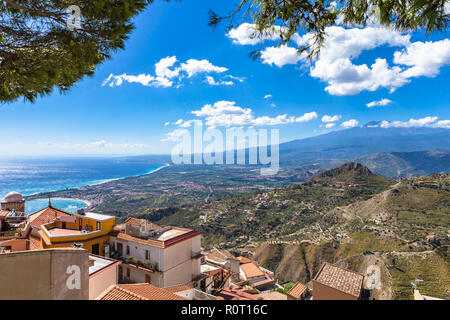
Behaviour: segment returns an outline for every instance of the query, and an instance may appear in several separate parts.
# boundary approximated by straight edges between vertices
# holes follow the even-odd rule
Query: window
[[[145,252],[145,259],[148,260],[150,259],[149,251],[147,249]]]
[[[151,284],[151,278],[149,274],[146,274],[145,277],[145,282]]]
[[[79,229],[81,232],[82,228],[82,218],[79,218]]]
[[[127,244],[126,251],[126,253],[129,257],[130,253],[130,248]]]
[[[100,224],[100,222],[98,222],[97,221],[96,226],[97,229],[95,230],[100,230],[101,229]]]
[[[131,269],[127,268],[127,277],[130,278],[130,270]]]

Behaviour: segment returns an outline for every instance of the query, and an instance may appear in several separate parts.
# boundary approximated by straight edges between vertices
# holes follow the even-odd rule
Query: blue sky
[[[0,106],[0,151],[1,155],[128,154],[169,153],[176,142],[176,130],[188,129],[193,120],[202,121],[203,125],[216,127],[237,126],[279,129],[281,142],[307,137],[364,124],[372,120],[383,121],[383,126],[423,126],[450,127],[450,45],[449,34],[435,34],[425,38],[422,32],[408,35],[373,27],[363,28],[345,28],[338,26],[329,30],[329,40],[319,59],[310,63],[302,57],[291,53],[297,44],[307,42],[307,37],[300,33],[288,47],[277,48],[277,42],[267,38],[263,43],[263,59],[254,62],[247,55],[260,45],[251,45],[248,25],[241,25],[229,34],[224,25],[214,30],[207,25],[209,7],[220,13],[228,13],[237,1],[212,1],[184,0],[180,2],[166,3],[158,0],[135,19],[136,28],[126,43],[125,50],[114,53],[112,58],[96,69],[95,76],[84,79],[62,96],[58,91],[31,104],[20,101]]]

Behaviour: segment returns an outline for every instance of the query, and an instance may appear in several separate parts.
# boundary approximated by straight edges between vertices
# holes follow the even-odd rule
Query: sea
[[[9,192],[14,191],[21,193],[24,197],[38,193],[56,191],[103,183],[114,180],[134,176],[138,176],[148,174],[167,166],[166,164],[151,164],[143,162],[130,161],[126,158],[97,157],[93,158],[89,157],[67,157],[63,158],[34,158],[0,159],[0,199],[2,200]],[[52,199],[53,206],[69,212],[74,212],[78,209],[86,207],[87,203],[78,200],[60,199]],[[26,202],[26,215],[48,206],[48,199],[39,199]]]

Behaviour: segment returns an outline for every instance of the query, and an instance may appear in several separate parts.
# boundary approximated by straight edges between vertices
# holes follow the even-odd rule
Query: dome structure
[[[10,192],[5,196],[4,201],[5,202],[9,203],[10,202],[19,202],[23,201],[23,198],[21,194],[17,192]]]

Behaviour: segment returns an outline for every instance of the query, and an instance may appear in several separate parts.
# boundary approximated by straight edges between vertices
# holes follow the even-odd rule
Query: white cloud
[[[450,129],[450,120],[443,120],[439,121],[432,126],[438,128],[443,128]]]
[[[107,149],[105,148],[112,149],[139,149],[148,148],[149,146],[145,144],[131,143],[118,144],[109,142],[106,140],[100,140],[87,143],[65,143],[43,142],[38,142],[39,146],[49,147],[63,149]]]
[[[179,119],[178,121],[173,124],[183,128],[188,128],[192,126],[194,124],[199,125],[197,126],[202,126],[203,124],[201,120],[190,120],[186,121],[182,119]]]
[[[203,60],[189,59],[186,63],[182,63],[181,66],[181,70],[187,72],[189,78],[190,78],[196,74],[201,73],[222,73],[228,71],[228,69],[227,68],[214,66],[212,63],[205,59]]]
[[[335,127],[337,125],[334,123],[327,123],[326,126],[327,130],[328,129]]]
[[[342,127],[347,128],[353,128],[359,125],[359,121],[355,120],[356,119],[353,119],[346,121],[341,124]]]
[[[224,80],[216,81],[213,77],[209,76],[206,76],[206,81],[209,85],[214,86],[219,86],[224,85],[229,86],[234,85],[234,82],[232,81],[222,81]]]
[[[374,91],[384,88],[392,92],[409,83],[414,77],[434,77],[439,74],[441,67],[450,64],[450,40],[446,39],[433,42],[411,42],[411,35],[380,27],[371,26],[363,28],[358,27],[346,28],[339,26],[326,27],[327,36],[318,58],[313,61],[310,70],[310,75],[328,84],[325,89],[330,95],[354,95],[364,91]],[[304,59],[306,53],[299,56],[295,47],[286,45],[278,47],[271,46],[263,48],[261,57],[262,63],[281,67],[289,64],[295,65]],[[394,53],[391,65],[386,58],[378,57],[372,64],[354,64],[353,60],[358,58],[363,51],[368,51],[385,45],[402,48]],[[228,37],[232,38],[234,43],[256,45],[260,40],[249,38],[248,24],[244,24],[228,33]],[[311,33],[301,36],[294,34],[293,41],[299,46],[311,44]],[[266,40],[277,40],[279,32],[270,36],[260,37]],[[305,65],[309,63],[305,59]]]
[[[175,55],[170,57],[163,58],[155,64],[155,75],[147,74],[131,75],[125,74],[118,75],[110,74],[108,78],[102,83],[102,87],[108,85],[111,87],[121,86],[125,82],[134,83],[138,83],[144,86],[155,87],[172,87],[177,81],[177,87],[181,85],[180,83],[183,78],[190,78],[197,74],[206,73],[223,73],[229,70],[228,68],[215,66],[212,63],[205,59],[204,60],[188,59],[185,63],[181,63],[177,66],[178,61]],[[231,81],[225,81],[213,82],[207,81],[212,85],[230,85],[234,83]],[[231,79],[241,82],[246,78],[242,78],[226,75]]]
[[[244,77],[239,77],[231,75],[226,75],[225,78],[229,78],[230,79],[235,80],[242,83],[243,82],[247,79]]]
[[[339,121],[342,117],[341,115],[333,115],[335,116],[324,115],[322,119],[322,122],[326,123],[330,123]]]
[[[186,129],[176,129],[166,134],[166,138],[160,140],[163,142],[167,142],[169,141],[173,142],[177,142],[181,140],[183,136],[189,134],[189,131]]]
[[[174,64],[178,61],[175,55],[171,57],[167,57],[162,59],[157,63],[155,65],[155,72],[158,77],[163,78],[171,79],[179,76],[180,71],[179,67],[173,70],[169,69],[174,66]]]
[[[264,99],[268,99],[272,98],[272,95],[270,94],[268,94],[264,96]]]
[[[444,40],[433,42],[430,41],[426,42],[416,42],[412,43],[406,48],[401,51],[394,52],[394,61],[396,64],[405,65],[411,68],[404,70],[403,75],[407,78],[411,78],[424,76],[429,77],[434,77],[439,74],[440,69],[442,66],[450,64],[450,39],[444,39]]]
[[[369,108],[375,107],[378,106],[385,106],[389,105],[393,103],[392,101],[386,98],[376,101],[373,101],[365,105]]]
[[[406,122],[398,121],[387,121],[385,120],[381,122],[380,127],[385,128],[400,128],[421,127],[425,127],[432,126],[438,119],[438,117],[434,116],[427,116],[427,117],[419,119],[413,119],[413,118]],[[446,120],[440,124],[445,125]]]
[[[194,114],[197,117],[205,119],[205,124],[209,127],[253,126],[269,126],[300,122],[307,122],[316,119],[318,117],[316,112],[306,113],[300,117],[289,116],[285,114],[274,117],[267,116],[255,117],[252,108],[244,108],[237,106],[235,102],[231,101],[219,101],[213,104],[207,104],[199,110],[195,110],[190,113]],[[184,122],[177,121],[175,124],[179,125],[184,124]]]
[[[306,56],[305,54],[298,54],[298,50],[296,48],[290,47],[286,45],[283,45],[279,47],[268,47],[264,49],[261,53],[261,58],[263,63],[270,65],[275,65],[279,67],[284,67],[282,66],[290,64],[295,66],[300,60],[304,60]]]
[[[264,35],[257,33],[254,27],[254,24],[246,23],[242,23],[238,28],[232,29],[227,33],[228,37],[233,40],[233,43],[243,45],[254,45],[259,43],[265,40],[279,40],[280,36],[279,32],[280,28],[278,27],[274,27],[274,30],[266,32]]]
[[[296,118],[295,122],[308,122],[312,120],[314,120],[318,118],[318,116],[316,112],[312,112],[310,113],[305,113],[303,116]]]

